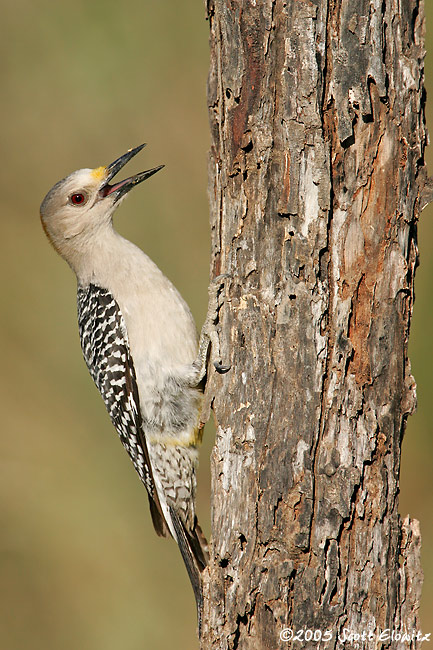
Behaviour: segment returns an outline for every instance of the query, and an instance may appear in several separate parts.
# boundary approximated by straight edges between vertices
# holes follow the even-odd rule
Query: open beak
[[[106,167],[107,174],[105,178],[104,183],[99,192],[100,198],[104,198],[113,194],[114,201],[116,202],[136,185],[147,179],[164,167],[164,164],[154,168],[137,174],[110,186],[109,182],[126,164],[126,163],[144,148],[145,143],[135,148],[130,150]]]

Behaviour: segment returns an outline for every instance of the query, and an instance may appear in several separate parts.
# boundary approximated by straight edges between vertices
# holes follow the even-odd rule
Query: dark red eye
[[[81,193],[77,193],[72,195],[71,194],[70,200],[73,205],[80,205],[85,203],[86,199],[85,195]]]

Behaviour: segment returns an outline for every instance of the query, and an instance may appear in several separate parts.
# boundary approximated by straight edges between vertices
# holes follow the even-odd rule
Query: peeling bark
[[[217,437],[212,459],[213,502],[211,564],[205,575],[205,606],[201,648],[253,650],[293,646],[279,638],[282,629],[332,631],[332,640],[311,641],[311,648],[335,648],[346,630],[378,634],[387,629],[416,631],[422,576],[419,561],[420,536],[417,522],[398,515],[398,489],[401,443],[407,417],[415,407],[415,387],[407,352],[417,252],[415,223],[431,192],[424,163],[426,139],[423,90],[424,20],[422,0],[267,0],[216,0],[206,3],[210,24],[211,62],[208,97],[212,139],[209,168],[212,239],[212,275],[230,273],[220,314],[222,359],[233,368],[225,376],[212,375],[205,392],[217,423]],[[375,638],[361,647],[389,647]],[[307,636],[292,647],[310,647]],[[417,648],[415,641],[391,647]]]

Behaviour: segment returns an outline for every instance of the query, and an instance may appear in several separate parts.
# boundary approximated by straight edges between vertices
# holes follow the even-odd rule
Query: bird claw
[[[231,277],[229,273],[224,273],[217,276],[212,282],[209,288],[210,306],[208,317],[212,324],[210,327],[214,330],[209,338],[211,349],[211,359],[216,371],[220,374],[225,374],[231,369],[231,365],[225,365],[221,363],[219,353],[219,338],[215,326],[218,318],[218,314],[220,306],[218,302],[218,296],[221,289],[224,285],[224,280]]]
[[[218,314],[220,306],[218,302],[219,291],[224,284],[224,280],[231,276],[228,274],[221,274],[212,281],[209,287],[209,306],[207,315],[202,329],[200,338],[198,356],[193,364],[194,372],[191,382],[196,385],[202,380],[206,373],[206,367],[207,363],[209,346],[211,346],[211,352],[210,359],[219,374],[223,374],[229,371],[232,366],[223,365],[220,360],[219,343],[218,333],[216,327],[216,323],[218,319]]]
[[[226,272],[215,277],[213,281],[211,283],[209,287],[209,293],[212,294],[212,292],[216,290],[215,289],[219,290],[224,284],[223,280],[232,276]]]
[[[219,374],[224,374],[228,372],[231,369],[231,365],[224,365],[219,362],[216,362],[216,360],[213,364],[216,370]]]

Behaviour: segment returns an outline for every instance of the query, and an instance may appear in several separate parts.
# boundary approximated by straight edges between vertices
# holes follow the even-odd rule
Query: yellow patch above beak
[[[101,181],[104,180],[107,174],[107,168],[106,166],[102,166],[92,170],[91,173],[92,177],[97,181]]]

